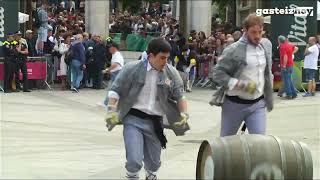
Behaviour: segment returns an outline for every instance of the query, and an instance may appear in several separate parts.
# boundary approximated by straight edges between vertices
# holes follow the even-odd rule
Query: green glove
[[[118,112],[116,112],[116,108],[112,107],[108,107],[108,111],[106,117],[105,116],[105,121],[107,124],[108,131],[111,131],[116,125],[120,123],[119,116]]]
[[[251,81],[239,81],[237,87],[238,85],[238,88],[250,94],[254,94],[254,92],[255,92],[257,88],[257,84],[255,82]]]
[[[174,127],[178,128],[182,127],[187,124],[187,123],[189,119],[189,115],[186,113],[182,113],[180,114],[180,118],[179,122],[174,123]]]

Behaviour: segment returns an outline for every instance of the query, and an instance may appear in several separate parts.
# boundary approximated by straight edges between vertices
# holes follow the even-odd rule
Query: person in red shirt
[[[286,37],[285,37],[281,35],[278,38],[280,57],[281,74],[282,80],[284,84],[284,88],[286,93],[286,98],[289,99],[293,99],[297,97],[297,93],[296,93],[294,85],[292,79],[293,67],[294,65],[293,54],[297,52],[299,48],[289,43]]]

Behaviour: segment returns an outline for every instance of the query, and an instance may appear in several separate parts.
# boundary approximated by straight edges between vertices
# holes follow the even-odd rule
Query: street
[[[22,93],[0,94],[1,158],[0,179],[108,179],[123,179],[125,175],[125,153],[122,135],[122,126],[117,127],[110,133],[105,127],[104,117],[105,113],[102,107],[97,106],[97,102],[102,102],[105,95],[105,90],[94,91],[86,89],[77,94],[66,91],[34,91],[30,93]],[[166,131],[168,142],[167,149],[163,151],[161,168],[158,175],[158,179],[195,179],[196,161],[198,149],[202,140],[208,140],[219,136],[220,120],[220,107],[211,107],[208,103],[212,95],[212,90],[202,89],[195,89],[192,93],[188,93],[190,120],[191,129],[184,137],[177,137],[170,131]],[[314,179],[320,179],[320,95],[308,98],[302,98],[300,93],[296,100],[283,100],[275,95],[275,110],[268,114],[267,133],[283,138],[288,138],[304,142],[308,145],[312,152],[314,164]],[[145,173],[141,171],[141,178]]]

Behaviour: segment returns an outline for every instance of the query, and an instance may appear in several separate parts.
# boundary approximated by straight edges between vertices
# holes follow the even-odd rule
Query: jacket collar
[[[145,82],[146,76],[147,71],[149,71],[153,69],[151,65],[148,60],[142,60],[140,63],[139,68],[138,68],[136,73],[138,74],[137,79],[138,82],[142,84],[146,83]],[[159,71],[158,74],[158,84],[160,84],[164,83],[164,81],[166,77],[166,73],[165,73],[167,69],[167,66],[166,66],[163,71]]]

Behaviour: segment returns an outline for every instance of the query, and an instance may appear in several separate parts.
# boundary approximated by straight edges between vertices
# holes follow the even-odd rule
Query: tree
[[[134,12],[138,12],[139,8],[140,9],[142,2],[143,1],[151,3],[158,2],[160,2],[162,4],[168,4],[169,2],[169,0],[123,0],[123,5],[124,9],[130,9]]]
[[[212,4],[214,4],[215,3],[218,7],[218,13],[220,18],[224,21],[225,21],[226,13],[226,7],[230,5],[232,1],[236,1],[234,0],[212,0]]]

